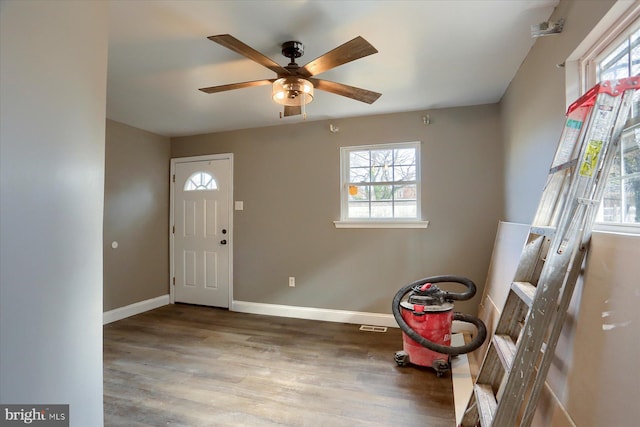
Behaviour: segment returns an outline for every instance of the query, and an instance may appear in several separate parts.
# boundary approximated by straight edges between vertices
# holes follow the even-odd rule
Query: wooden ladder
[[[594,87],[569,108],[566,121],[541,199],[502,312],[489,345],[464,414],[460,426],[502,427],[527,426],[531,424],[540,393],[545,382],[576,282],[580,273],[590,239],[592,226],[603,194],[608,173],[615,157],[635,91],[640,87],[640,77],[602,82]]]

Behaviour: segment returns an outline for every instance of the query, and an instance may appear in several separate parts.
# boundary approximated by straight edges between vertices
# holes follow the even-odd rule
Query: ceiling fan
[[[223,34],[208,37],[208,39],[236,52],[277,73],[277,78],[251,81],[209,87],[198,89],[206,93],[214,93],[255,86],[272,85],[272,95],[274,101],[284,106],[284,117],[304,114],[305,105],[313,100],[313,94],[314,88],[339,95],[370,104],[376,101],[382,94],[376,92],[326,80],[312,78],[316,75],[352,61],[378,52],[372,45],[363,38],[359,36],[343,44],[301,67],[294,60],[303,56],[304,48],[301,42],[295,41],[288,41],[282,44],[282,54],[291,60],[289,64],[283,67],[261,53],[255,50],[229,34]]]

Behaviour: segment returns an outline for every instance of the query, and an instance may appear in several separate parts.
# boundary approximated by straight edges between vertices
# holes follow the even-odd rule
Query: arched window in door
[[[194,172],[186,181],[184,187],[184,191],[193,191],[214,190],[218,190],[217,182],[213,176],[206,172]]]

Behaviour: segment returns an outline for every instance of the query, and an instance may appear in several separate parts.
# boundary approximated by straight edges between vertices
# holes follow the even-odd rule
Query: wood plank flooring
[[[331,426],[409,426],[450,427],[455,425],[451,375],[437,377],[431,368],[397,367],[393,359],[394,352],[402,348],[401,331],[392,327],[385,333],[363,332],[355,325],[235,313],[223,309],[177,304],[167,306],[104,326],[104,392],[105,426]]]

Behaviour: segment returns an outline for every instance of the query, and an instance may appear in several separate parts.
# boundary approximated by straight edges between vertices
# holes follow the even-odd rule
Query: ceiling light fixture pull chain
[[[306,106],[307,102],[306,97],[306,92],[302,92],[302,96],[301,111],[303,119],[304,120],[306,120]]]

